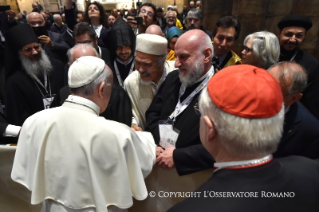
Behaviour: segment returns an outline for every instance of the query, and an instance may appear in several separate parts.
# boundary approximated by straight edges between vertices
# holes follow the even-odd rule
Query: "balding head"
[[[72,48],[68,50],[67,54],[69,61],[68,65],[70,66],[76,59],[81,57],[84,56],[89,56],[100,57],[100,56],[92,45],[88,44],[84,44],[80,43],[81,44],[77,44]]]
[[[175,45],[175,52],[176,58],[175,63],[175,67],[179,69],[179,76],[182,83],[187,86],[193,85],[198,79],[204,75],[210,70],[211,66],[213,47],[211,41],[209,37],[206,33],[201,30],[190,30],[183,34],[177,41]]]
[[[33,27],[44,26],[45,24],[44,17],[40,14],[36,12],[32,12],[28,15],[27,16],[27,23],[29,24]]]
[[[306,88],[307,84],[307,74],[303,67],[298,64],[294,62],[283,62],[276,64],[268,69],[268,71],[277,81],[280,84],[283,95],[285,107],[289,106],[293,104],[301,98],[303,94],[302,93],[305,88]]]
[[[153,34],[158,35],[164,37],[165,37],[165,35],[162,31],[160,27],[157,25],[153,24],[151,25],[146,29],[145,33],[148,34]]]

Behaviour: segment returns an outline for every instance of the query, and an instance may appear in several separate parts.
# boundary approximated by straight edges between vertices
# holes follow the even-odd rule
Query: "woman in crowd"
[[[95,1],[93,3],[89,3],[85,11],[85,16],[84,20],[91,24],[91,25],[94,29],[98,37],[100,37],[100,35],[102,32],[102,31],[106,30],[107,26],[107,20],[104,8],[103,8],[102,4],[99,3]]]
[[[174,49],[175,51],[175,44],[177,41],[178,37],[180,37],[182,33],[182,32],[178,27],[174,26],[170,28],[169,28],[166,35],[166,39],[168,40],[168,47],[169,51],[166,60],[170,60],[172,61],[176,60],[175,54]]]
[[[278,62],[280,53],[280,47],[278,39],[273,33],[265,31],[259,31],[261,32],[257,32],[250,34],[245,38],[244,43],[244,50],[241,52],[242,56],[242,63],[245,64],[249,64],[262,68],[266,69],[270,67],[272,65]]]

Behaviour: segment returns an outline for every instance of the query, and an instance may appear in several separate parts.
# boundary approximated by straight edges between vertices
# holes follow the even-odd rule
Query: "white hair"
[[[107,86],[112,86],[112,83],[110,79],[111,73],[111,71],[107,67],[106,65],[100,75],[91,82],[88,84],[78,88],[70,88],[70,92],[73,94],[79,95],[85,97],[89,97],[93,95],[97,87],[103,82],[105,82]]]
[[[213,103],[208,94],[207,88],[204,88],[200,96],[199,107],[202,116],[208,116],[212,121],[222,146],[231,154],[236,156],[245,157],[260,155],[270,154],[276,151],[277,147],[282,135],[283,130],[284,112],[284,105],[278,114],[270,118],[250,119],[240,117],[224,112]]]
[[[280,47],[279,42],[277,36],[270,32],[266,31],[259,31],[261,32],[256,32],[251,34],[247,36],[246,37],[244,41],[244,45],[246,45],[249,39],[253,38],[252,44],[253,54],[255,58],[258,62],[261,68],[267,69],[268,68],[272,65],[278,62],[280,54]]]
[[[166,18],[169,13],[173,13],[175,18],[176,18],[176,13],[175,12],[170,10],[171,11],[167,11],[165,18]]]
[[[62,17],[58,14],[54,14],[53,16],[54,22],[57,18]]]
[[[96,56],[100,58],[100,55],[92,45],[87,43],[79,43],[77,44],[73,47],[67,51],[67,55],[69,62],[69,63],[73,63],[73,54],[74,50],[78,48],[83,49],[91,49],[95,52]]]
[[[52,65],[47,55],[43,49],[41,47],[41,57],[40,59],[36,61],[32,61],[24,56],[20,51],[19,53],[19,57],[23,68],[29,76],[34,77],[34,75],[40,77],[43,73],[45,69],[46,73],[50,75],[53,69]]]

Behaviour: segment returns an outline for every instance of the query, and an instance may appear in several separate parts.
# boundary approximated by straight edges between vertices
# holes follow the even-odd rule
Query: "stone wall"
[[[203,24],[205,28],[212,31],[217,20],[221,17],[227,15],[232,15],[240,20],[242,26],[240,35],[238,39],[235,43],[234,50],[238,55],[242,51],[243,41],[248,34],[258,31],[265,30],[272,32],[277,35],[278,33],[278,29],[277,24],[281,18],[289,14],[300,14],[308,16],[313,20],[313,27],[307,32],[305,40],[301,48],[312,54],[317,58],[319,58],[319,43],[317,40],[319,33],[319,0],[241,0],[202,0],[202,5],[204,16],[204,22]]]

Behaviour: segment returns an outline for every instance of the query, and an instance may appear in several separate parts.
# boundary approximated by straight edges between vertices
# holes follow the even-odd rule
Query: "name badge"
[[[52,102],[54,98],[54,96],[51,97],[43,98],[44,109],[49,109]]]
[[[159,129],[160,141],[159,143],[162,148],[171,148],[171,147],[175,148],[175,146],[177,139],[179,135],[179,131],[177,129],[173,128],[173,124],[172,121],[160,120],[159,123]]]

